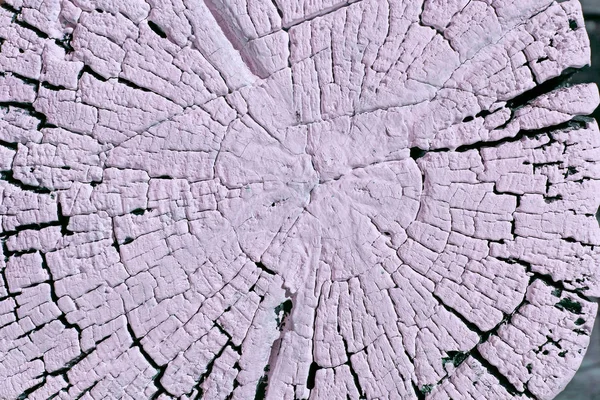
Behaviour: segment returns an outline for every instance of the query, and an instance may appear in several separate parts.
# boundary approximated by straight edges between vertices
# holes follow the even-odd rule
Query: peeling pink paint
[[[590,47],[578,1],[358,0],[127,0],[6,0],[0,4],[0,214],[2,254],[0,262],[0,398],[5,399],[499,399],[551,399],[567,385],[585,354],[598,305],[588,298],[600,296],[600,230],[596,216],[600,199],[600,133],[596,122],[588,118],[600,101],[596,85],[565,85],[567,73],[590,63]]]

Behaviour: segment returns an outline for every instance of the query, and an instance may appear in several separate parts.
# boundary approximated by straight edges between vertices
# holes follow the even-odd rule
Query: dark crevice
[[[6,249],[5,256],[8,257],[20,257],[29,254],[33,254],[37,252],[37,250],[33,249],[24,250],[20,251],[10,251]],[[40,283],[36,283],[26,287],[31,287],[36,286]]]
[[[365,393],[360,383],[358,375],[354,369],[351,362],[351,358],[352,354],[348,350],[348,346],[345,337],[340,334],[344,348],[347,358],[345,365],[347,365],[350,371],[355,386],[359,393],[359,399],[365,399],[366,397]],[[338,333],[340,332],[338,324]],[[365,352],[366,354],[366,349]]]
[[[4,267],[0,269],[0,275],[2,278],[2,282],[4,282],[5,288],[9,296],[14,297],[14,293],[11,293],[8,286],[6,276],[6,268]],[[4,258],[4,263],[8,262],[10,255],[8,254],[9,252],[7,248],[6,242],[3,238],[2,243],[2,247]],[[15,309],[13,309],[13,312],[15,316],[15,321],[18,321],[19,319]]]
[[[568,86],[570,79],[578,72],[583,71],[589,67],[584,67],[582,68],[568,68],[562,72],[559,76],[548,80],[525,92],[508,101],[506,105],[508,108],[517,109],[527,104],[540,96],[561,88]]]
[[[144,215],[148,210],[146,209],[138,208],[131,211],[131,214],[139,216]]]
[[[61,227],[61,234],[64,236],[69,236],[73,235],[73,232],[68,229],[68,226],[70,221],[70,217],[63,214],[62,206],[60,202],[57,202],[57,209],[58,221]]]
[[[269,364],[267,364],[264,369],[264,373],[258,381],[255,395],[254,400],[263,400],[266,398],[266,394],[268,385],[268,375],[270,368]]]
[[[545,56],[546,57],[541,57],[534,62],[537,64],[541,63],[543,62],[549,60],[549,57]]]
[[[43,378],[43,382],[40,384],[26,390],[17,398],[21,399],[26,399],[32,393],[44,384],[45,384],[47,376],[64,376],[65,381],[70,384],[67,372],[74,366],[95,350],[97,345],[108,339],[108,336],[96,342],[94,347],[84,352],[82,352],[67,362],[60,368],[51,372],[46,372],[34,378]],[[52,301],[56,304],[59,301],[54,288],[54,281],[51,270],[48,266],[45,253],[39,252],[42,259],[42,269],[45,270],[49,277],[49,280],[44,282],[50,285],[50,296]],[[67,329],[73,329],[78,332],[79,340],[81,339],[82,330],[76,325],[68,322],[64,313],[61,313],[61,315],[55,319],[59,320]],[[46,325],[41,325],[23,335],[23,337],[28,335],[43,328]]]
[[[313,361],[310,366],[306,385],[307,389],[311,390],[314,389],[315,385],[315,381],[316,373],[320,368],[317,363]]]
[[[134,89],[143,91],[149,93],[154,93],[153,91],[144,87],[142,87],[136,84],[131,81],[121,77],[117,78],[118,83],[119,83]]]
[[[426,395],[430,392],[433,387],[432,385],[424,385],[424,386],[420,388],[413,382],[411,382],[413,389],[418,400],[426,400]]]
[[[15,8],[9,4],[6,3],[2,1],[0,1],[0,8],[2,8],[16,15],[20,13],[20,10]]]
[[[565,297],[553,306],[555,307],[562,311],[566,310],[574,314],[582,314],[582,304],[579,302],[574,300],[569,297]]]
[[[542,196],[544,197],[544,201],[549,204],[553,203],[557,201],[563,200],[563,199],[562,195],[559,194],[555,196]]]
[[[457,351],[446,351],[447,356],[442,358],[442,364],[451,363],[456,367],[457,367],[463,362],[467,359],[469,354],[467,352]]]
[[[529,164],[532,165],[533,171],[536,172],[540,169],[544,169],[544,167],[555,166],[560,166],[564,163],[561,161],[551,161],[553,162],[533,163]]]
[[[564,290],[565,291],[576,295],[585,301],[590,301],[587,297],[581,293],[581,289],[567,289],[564,285],[563,281],[554,281],[551,275],[541,273],[533,270],[532,264],[526,261],[520,259],[512,258],[494,257],[501,261],[505,262],[509,264],[517,264],[522,265],[525,269],[526,273],[531,276],[529,285],[531,285],[535,279],[539,280],[543,282],[548,286],[554,288],[555,292],[560,296]]]
[[[280,331],[282,331],[285,325],[286,320],[293,307],[292,299],[288,299],[282,303],[275,308],[275,312],[276,316],[277,326]]]
[[[567,170],[563,175],[565,179],[569,177],[570,175],[574,175],[578,173],[579,172],[576,167],[570,166],[569,167],[568,165]]]
[[[524,391],[519,391],[499,370],[496,366],[492,364],[480,354],[479,350],[476,348],[470,352],[470,355],[486,368],[487,371],[497,379],[499,383],[510,395],[515,396],[524,395],[530,398],[535,399],[536,397],[525,387]]]
[[[35,87],[37,92],[40,83],[41,82],[37,80],[32,78],[26,77],[20,74],[14,72],[10,72],[11,75],[30,85]]]
[[[158,389],[151,398],[151,400],[155,400],[162,394],[166,394],[173,397],[173,394],[167,391],[162,384],[161,380],[166,370],[166,367],[162,367],[157,364],[154,360],[146,351],[141,344],[139,338],[137,338],[128,320],[126,326],[128,332],[132,340],[132,347],[137,347],[141,354],[146,360],[150,365],[153,368],[158,371],[153,378],[153,382],[154,386]]]
[[[413,147],[411,148],[410,149],[410,157],[415,160],[416,160],[422,157],[426,154],[426,151],[418,147]]]
[[[543,344],[539,345],[537,349],[533,350],[534,354],[539,354],[541,351],[543,355],[547,355],[549,354],[549,350],[543,348],[547,345],[551,344],[557,348],[557,349],[562,350],[562,346],[560,344],[560,338],[558,341],[554,340],[551,336],[547,335],[546,340]]]
[[[210,362],[206,365],[206,370],[201,376],[196,383],[192,391],[193,392],[194,388],[197,392],[197,395],[195,396],[195,400],[199,400],[203,398],[203,394],[204,394],[203,390],[201,386],[204,382],[211,374],[214,366],[215,361],[220,357],[228,346],[226,345],[221,348]]]
[[[450,312],[461,320],[468,328],[476,333],[480,336],[479,344],[487,342],[492,335],[496,335],[499,329],[504,325],[510,323],[514,314],[518,312],[524,305],[529,304],[525,295],[522,300],[510,314],[505,314],[502,320],[494,327],[486,332],[482,331],[474,324],[469,321],[457,311],[450,307],[446,306],[438,296],[434,294],[433,297],[444,307]],[[514,386],[494,367],[486,360],[482,364],[486,367],[491,374],[495,376],[501,383],[511,394],[522,393],[526,395],[530,395],[527,391],[523,392],[518,392]],[[453,352],[452,363],[457,367],[471,355],[479,361],[484,358],[478,352],[477,346],[466,352]],[[532,276],[528,285],[530,286],[536,278]],[[446,353],[451,357],[451,352]]]
[[[52,193],[50,189],[39,186],[35,186],[26,184],[15,178],[12,171],[2,171],[0,174],[0,178],[5,181],[19,188],[24,191],[28,191],[40,194],[47,194]]]
[[[17,396],[16,400],[22,400],[29,399],[30,395],[32,394],[46,384],[46,378],[39,383],[29,388],[24,391],[18,396]]]
[[[61,226],[61,221],[54,221],[50,222],[37,224],[26,224],[17,226],[14,230],[9,231],[5,231],[0,234],[0,238],[4,238],[16,235],[20,232],[27,230],[41,230],[48,227],[55,226]],[[12,254],[15,252],[10,252],[8,253]]]
[[[120,244],[119,244],[117,239],[114,237],[113,236],[113,240],[112,247],[114,247],[116,249],[117,253],[121,254],[120,253]]]
[[[90,75],[96,79],[103,82],[107,82],[109,80],[95,71],[89,66],[85,65],[80,71],[78,76],[78,80],[80,80],[84,73],[86,73]]]
[[[234,394],[236,390],[240,385],[237,379],[237,374],[236,377],[233,382],[233,387],[231,393],[227,396],[225,400],[232,400]],[[239,364],[239,361],[235,361],[237,362],[233,365],[233,369],[235,369],[238,373],[242,370]],[[234,348],[235,351],[235,347],[231,347]],[[237,353],[241,355],[239,352]]]
[[[275,317],[277,324],[277,328],[280,332],[279,338],[276,339],[272,344],[269,357],[268,362],[264,369],[265,373],[259,380],[257,384],[255,399],[264,399],[268,390],[269,373],[271,366],[276,364],[278,359],[283,337],[288,329],[286,322],[288,314],[292,311],[293,303],[291,299],[288,299],[283,302],[274,308]],[[259,263],[257,263],[260,269]]]
[[[492,114],[492,112],[488,110],[483,110],[478,113],[477,113],[475,117],[478,118],[484,118]]]
[[[37,127],[38,131],[44,128],[56,128],[56,125],[48,124],[46,115],[37,111],[32,104],[27,103],[11,102],[0,102],[0,107],[12,107],[20,109],[27,112],[31,116],[38,119],[40,121]]]
[[[82,399],[86,394],[90,393],[99,382],[100,381],[94,381],[94,383],[89,387],[82,391],[75,399],[76,400]],[[92,397],[93,399],[93,396],[89,396]]]
[[[570,19],[569,22],[569,27],[571,30],[575,30],[579,28],[577,21],[573,19]]]
[[[586,127],[589,119],[584,117],[576,117],[571,120],[564,123],[559,124],[535,130],[520,130],[517,135],[495,141],[483,141],[472,144],[460,146],[456,148],[456,152],[463,152],[475,149],[479,150],[483,148],[496,147],[505,143],[517,142],[525,138],[535,138],[541,135],[546,135],[554,131],[573,129],[581,129]],[[439,151],[447,151],[450,149],[440,149]]]
[[[432,292],[432,296],[437,300],[439,304],[449,312],[459,318],[464,325],[472,331],[477,334],[483,339],[487,332],[482,331],[478,326],[465,318],[461,313],[457,311],[453,308],[444,303],[442,299]],[[485,340],[480,340],[481,343]]]
[[[167,37],[167,34],[165,33],[163,29],[160,28],[157,24],[152,21],[148,20],[147,23],[151,30],[160,37],[164,39],[168,38]]]
[[[283,23],[284,15],[282,11],[277,2],[279,0],[271,0],[277,12]]]
[[[13,150],[17,150],[18,148],[18,143],[14,143],[8,142],[5,141],[0,139],[0,146]]]
[[[424,400],[426,399],[428,394],[433,390],[434,386],[433,384],[428,384],[424,385],[419,388],[413,383],[412,385],[418,400]]]
[[[48,265],[47,261],[46,254],[40,251],[40,255],[42,259],[42,269],[45,270],[49,277],[48,283],[50,288],[50,296],[53,303],[58,304],[59,298],[56,294],[56,292],[54,283],[55,281],[53,277],[52,272]],[[70,323],[67,319],[65,314],[61,312],[61,315],[56,318],[67,328],[73,329],[78,332],[79,337],[81,340],[82,329],[78,325]]]
[[[326,8],[305,16],[296,20],[292,21],[288,24],[284,24],[284,29],[289,29],[297,25],[302,24],[335,12],[353,5],[358,0],[350,0],[346,2],[340,2],[330,7]]]
[[[256,262],[256,267],[260,269],[268,274],[272,275],[276,275],[276,273],[272,270],[268,268],[261,262]]]
[[[563,123],[534,130],[521,130],[514,136],[501,139],[494,141],[482,141],[471,144],[459,146],[453,151],[460,152],[464,152],[472,150],[480,150],[486,148],[490,148],[497,147],[503,144],[520,141],[526,138],[536,139],[543,135],[550,136],[554,132],[562,130],[584,129],[592,119],[584,116],[577,116],[572,119]],[[446,148],[439,148],[428,150],[424,150],[417,147],[410,148],[410,157],[416,160],[422,157],[429,152],[435,153],[438,152],[449,152],[453,150]],[[540,147],[548,146],[557,141],[551,138],[550,142]]]
[[[17,17],[17,14],[20,14],[20,11],[15,10],[14,8],[9,6],[2,2],[2,7],[16,14],[12,21],[15,24],[32,31],[39,37],[43,39],[47,39],[49,37],[47,33],[44,32],[38,28]]]
[[[43,82],[41,82],[40,85],[44,88],[49,90],[56,91],[69,90],[63,86],[53,85],[45,81]]]
[[[66,54],[71,54],[74,50],[74,49],[71,44],[72,38],[72,33],[68,33],[63,36],[63,39],[55,39],[55,44],[64,49]]]
[[[77,356],[68,362],[62,367],[54,371],[50,372],[45,372],[44,375],[38,377],[59,376],[63,375],[65,376],[68,371],[74,366],[80,362],[93,351],[95,347],[92,349],[81,353]],[[68,382],[68,376],[65,380]]]

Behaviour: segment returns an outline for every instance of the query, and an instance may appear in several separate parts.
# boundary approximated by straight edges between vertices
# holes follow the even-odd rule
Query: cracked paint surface
[[[600,232],[597,219],[600,188],[600,131],[589,117],[600,101],[595,85],[568,85],[569,75],[590,63],[590,49],[578,1],[515,0],[3,0],[0,9],[0,233],[0,399],[552,399],[571,380],[587,348],[597,306],[589,297],[600,297]]]

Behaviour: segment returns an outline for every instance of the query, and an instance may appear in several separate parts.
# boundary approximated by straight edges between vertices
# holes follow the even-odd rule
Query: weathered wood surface
[[[167,399],[553,399],[580,367],[598,306],[588,298],[600,296],[600,231],[596,217],[600,200],[600,131],[590,115],[600,102],[595,84],[567,84],[569,75],[590,63],[590,46],[578,1],[363,0],[352,2],[333,0],[127,0],[5,0],[0,9],[0,218],[3,257],[0,263],[0,398]]]

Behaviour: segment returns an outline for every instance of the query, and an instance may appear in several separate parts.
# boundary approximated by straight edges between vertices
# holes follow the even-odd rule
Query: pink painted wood
[[[590,46],[577,0],[357,0],[5,0],[0,7],[0,240],[0,398],[5,399],[455,399],[553,399],[571,379],[586,352],[600,293],[600,230],[595,217],[600,200],[600,131],[589,117],[600,101],[595,84],[568,85],[568,75],[590,63]]]

